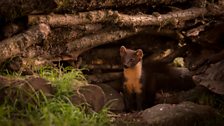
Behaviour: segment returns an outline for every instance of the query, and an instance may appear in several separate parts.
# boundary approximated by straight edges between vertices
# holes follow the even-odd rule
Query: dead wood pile
[[[179,0],[106,0],[102,1],[98,0],[72,0],[68,1],[64,0],[30,0],[9,0],[0,2],[0,51],[0,65],[1,70],[6,68],[12,71],[23,71],[44,64],[51,64],[61,62],[77,67],[84,67],[90,69],[89,74],[93,73],[97,74],[89,77],[90,81],[96,83],[105,83],[114,80],[111,78],[120,78],[121,68],[118,49],[122,45],[135,49],[139,48],[143,49],[146,58],[150,57],[154,60],[158,60],[167,63],[171,63],[177,57],[183,57],[185,62],[185,66],[196,74],[200,74],[206,71],[205,66],[221,61],[224,57],[222,40],[222,36],[224,32],[224,4],[223,0],[214,1],[204,0],[195,1]],[[103,79],[96,80],[97,76],[104,72],[108,72]]]

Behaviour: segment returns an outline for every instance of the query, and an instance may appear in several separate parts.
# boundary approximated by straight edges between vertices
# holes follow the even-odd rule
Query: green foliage
[[[56,95],[70,95],[73,90],[74,89],[78,87],[86,84],[86,80],[84,76],[81,71],[81,70],[74,69],[70,67],[66,67],[66,68],[61,67],[58,69],[51,67],[44,67],[38,70],[40,76],[50,81],[57,87],[57,91]]]
[[[81,71],[76,69],[66,68],[57,69],[50,67],[45,67],[38,71],[41,76],[51,81],[57,89],[56,93],[52,98],[47,98],[41,91],[37,92],[31,94],[26,92],[20,88],[8,88],[6,92],[14,92],[7,96],[12,96],[14,97],[5,99],[4,103],[0,103],[0,124],[6,126],[16,125],[19,126],[24,126],[28,125],[37,126],[41,125],[46,126],[94,126],[98,126],[109,125],[109,119],[107,116],[107,110],[105,109],[98,113],[92,112],[94,113],[85,113],[85,109],[74,105],[70,102],[69,97],[72,93],[72,89],[76,88],[77,84],[79,85],[85,83],[85,79]]]
[[[70,4],[69,0],[55,0],[55,2],[57,5],[56,11],[57,10],[65,10],[69,9],[69,4]]]

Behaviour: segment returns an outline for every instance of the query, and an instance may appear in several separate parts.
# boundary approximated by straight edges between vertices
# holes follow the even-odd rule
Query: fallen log
[[[140,26],[155,25],[159,26],[168,24],[170,23],[175,25],[179,23],[181,22],[179,21],[184,21],[196,18],[202,16],[206,15],[208,12],[206,8],[189,8],[191,9],[182,10],[178,11],[170,12],[166,14],[150,15],[143,14],[137,15],[129,15],[116,12],[118,11],[104,10],[85,12],[81,12],[77,14],[55,15],[57,14],[47,15],[30,15],[28,18],[28,24],[46,23],[50,25],[55,27],[58,26],[71,26],[83,24],[97,23],[102,22],[107,22],[109,21],[120,25],[129,26]]]
[[[62,15],[58,14],[44,15],[29,15],[28,18],[28,24],[33,25],[31,24],[45,23],[55,27],[60,26],[73,26],[83,24],[87,24],[103,22],[107,21],[112,14],[116,12],[110,11],[104,11],[100,10],[98,11],[83,12],[76,14],[68,14]]]
[[[94,47],[101,45],[106,44],[129,37],[138,33],[144,30],[144,28],[140,28],[135,30],[123,29],[111,29],[109,28],[95,34],[89,35],[90,36],[85,36],[79,39],[74,40],[74,41],[67,44],[67,50],[66,50],[69,55],[71,52],[72,57],[75,59],[81,54],[86,51]]]
[[[17,55],[18,54],[23,52],[26,48],[30,46],[41,42],[45,39],[46,39],[49,33],[50,33],[50,29],[48,25],[44,24],[40,24],[36,26],[34,26],[32,27],[25,32],[12,37],[4,40],[0,42],[0,50],[1,50],[0,54],[1,58],[0,60],[0,64],[7,60],[8,59],[12,57]]]
[[[59,43],[55,45],[57,46],[59,44],[64,45],[64,43],[67,43],[75,40],[75,39],[83,37],[83,36],[95,33],[102,31],[102,30],[104,27],[104,25],[100,24],[87,24],[83,25],[80,25],[72,27],[60,27],[52,29],[51,36],[49,36],[49,42],[53,42],[52,45],[52,47],[53,45],[54,47],[55,43]]]
[[[186,21],[189,20],[202,16],[206,15],[208,11],[207,10],[206,8],[191,8],[189,9],[172,12],[170,12],[166,14],[148,15],[136,15],[132,16],[124,14],[122,14],[118,13],[114,15],[116,20],[116,23],[127,26],[143,26],[152,25],[163,26],[171,23],[171,24],[175,25],[174,26],[182,21]]]

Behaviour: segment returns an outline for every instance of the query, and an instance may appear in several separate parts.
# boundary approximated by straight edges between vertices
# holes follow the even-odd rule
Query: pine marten
[[[140,49],[135,50],[127,49],[123,46],[121,46],[120,49],[120,53],[121,59],[123,66],[123,73],[124,79],[123,83],[124,99],[126,111],[128,112],[136,110],[141,110],[150,107],[153,103],[155,95],[155,86],[154,79],[152,78],[148,78],[148,73],[147,69],[143,69],[145,70],[143,71],[142,57],[143,59],[143,51]]]
[[[134,50],[128,49],[121,45],[120,49],[120,53],[121,59],[123,66],[123,78],[124,76],[123,86],[124,100],[127,113],[128,112],[136,110],[140,110],[145,109],[150,107],[154,104],[156,91],[161,90],[188,90],[194,87],[195,85],[191,78],[191,74],[186,71],[181,70],[181,71],[174,67],[169,66],[168,64],[161,61],[155,61],[150,58],[150,57],[143,60],[143,51],[140,49]]]

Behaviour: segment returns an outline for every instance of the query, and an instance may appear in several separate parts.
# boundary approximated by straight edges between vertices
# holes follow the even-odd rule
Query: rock
[[[51,96],[55,93],[55,89],[49,81],[43,78],[37,77],[30,77],[26,79],[27,85],[28,86],[33,86],[30,88],[32,88],[36,91],[41,91],[47,96]]]
[[[13,103],[17,100],[16,104],[21,106],[29,104],[33,104],[36,105],[39,100],[43,100],[44,99],[42,94],[40,94],[40,91],[48,98],[54,94],[55,90],[55,89],[50,83],[50,82],[42,78],[38,77],[30,77],[26,79],[16,78],[12,78],[0,77],[1,82],[0,83],[0,103],[5,100],[6,100],[9,102]]]
[[[103,92],[102,88],[96,85],[90,85],[92,84],[88,85],[87,85],[79,87],[77,90],[75,90],[74,94],[70,99],[73,104],[77,105],[81,105],[86,104],[95,111],[97,112],[101,110],[104,107],[106,98],[105,97],[104,90]]]
[[[209,98],[214,99],[215,99],[215,97],[214,93],[210,92],[208,89],[203,86],[201,86],[199,85],[192,89],[187,91],[173,92],[158,92],[156,95],[156,99],[155,104],[160,104],[164,103],[173,104],[177,104],[185,101],[189,101],[199,103],[199,102],[203,97],[207,96],[208,98],[205,100],[209,100],[207,99]]]
[[[207,70],[203,73],[198,75],[193,76],[193,79],[196,84],[204,86],[210,90],[215,93],[224,95],[224,60],[221,61],[214,64],[211,64]]]
[[[120,80],[116,80],[105,83],[106,84],[113,88],[115,90],[119,92],[121,92],[123,90],[123,86],[122,79],[118,79]]]
[[[141,115],[141,110],[140,112],[124,113],[119,113],[115,115],[111,115],[111,124],[112,122],[111,126],[147,126],[147,122],[143,120],[142,116]]]
[[[156,81],[156,84],[157,90],[161,90],[174,91],[178,91],[187,90],[191,89],[195,87],[195,84],[193,80],[192,79],[192,73],[186,68],[173,67],[169,67],[168,71],[163,72],[158,74],[158,72],[155,77]]]
[[[49,81],[43,78],[37,77],[32,77],[34,76],[24,79],[26,80],[22,79],[14,79],[1,76],[0,77],[0,88],[16,88],[28,91],[32,93],[34,91],[42,91],[46,96],[50,96],[54,94],[55,93],[55,89]]]
[[[188,102],[184,102],[180,104],[159,104],[155,106],[150,108],[143,111],[142,116],[145,121],[151,126],[193,126],[197,125],[203,126],[217,119],[218,116],[214,109],[208,106],[198,105],[194,103]]]
[[[124,109],[124,103],[123,98],[120,93],[115,90],[110,86],[105,84],[96,84],[102,88],[105,94],[106,98],[106,106],[110,108],[108,109],[114,112],[122,112]]]

